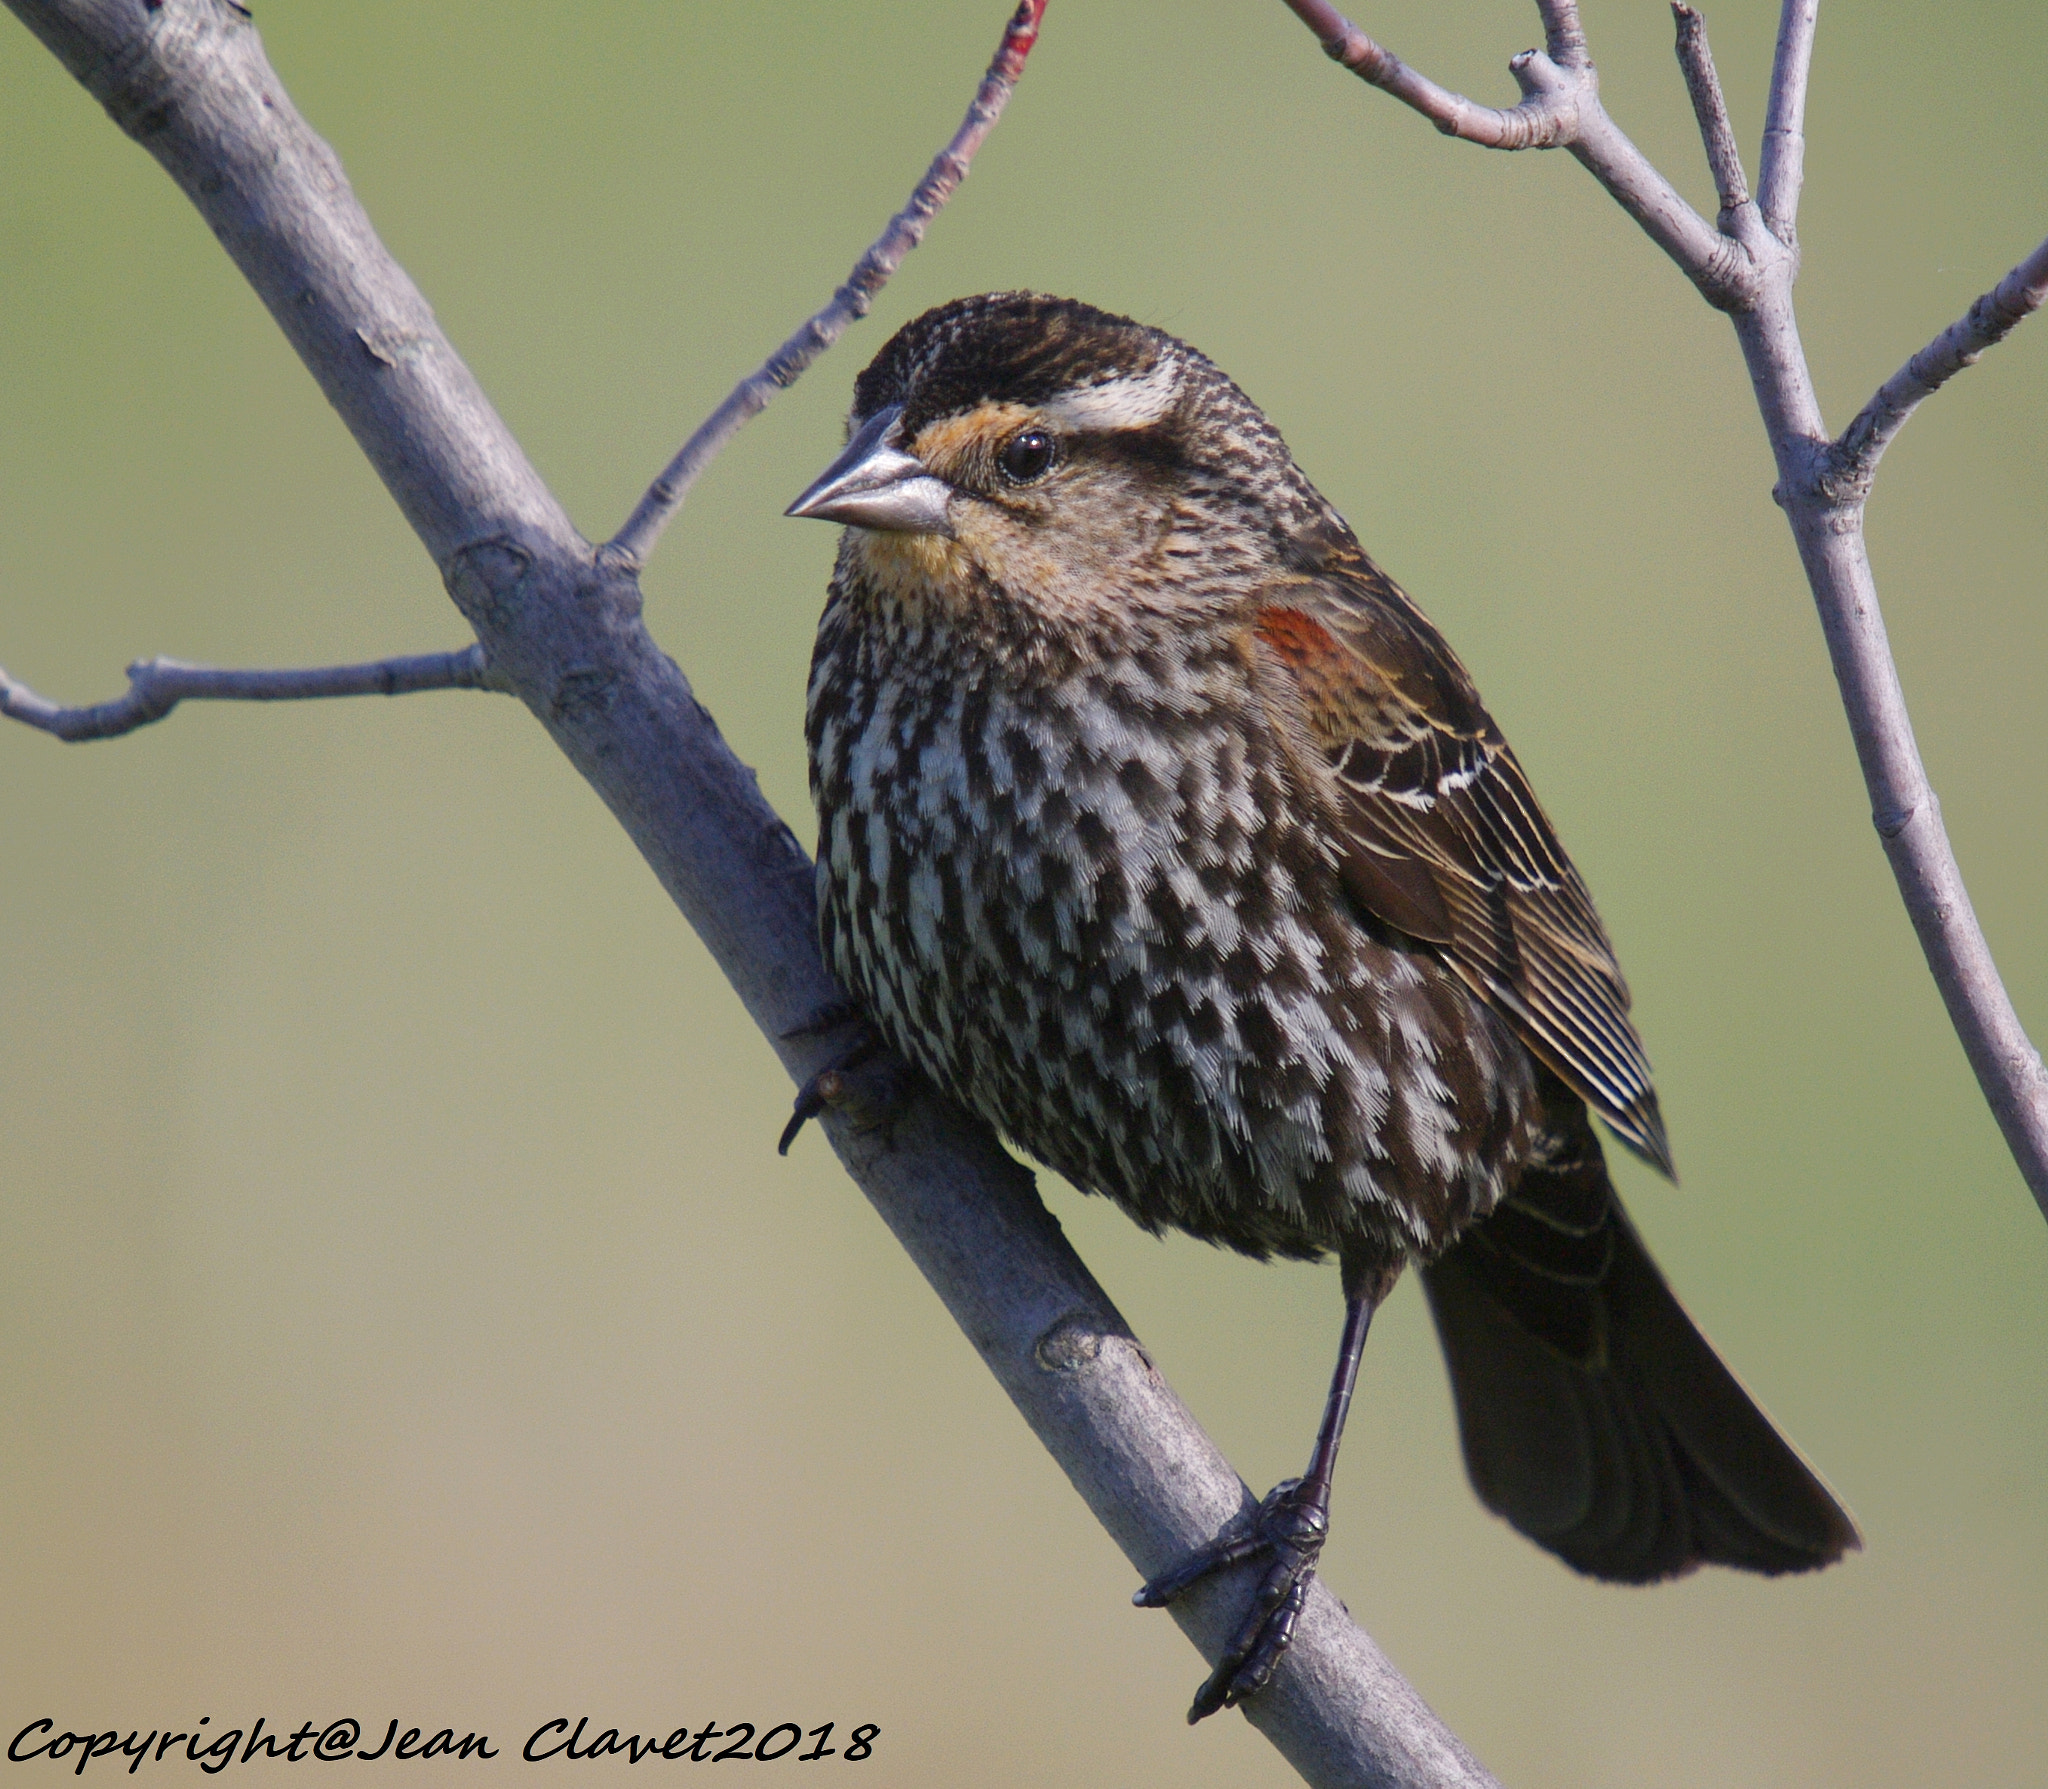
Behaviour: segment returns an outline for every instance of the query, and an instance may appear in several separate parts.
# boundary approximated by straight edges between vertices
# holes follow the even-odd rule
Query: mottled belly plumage
[[[1331,850],[1312,824],[1317,802],[1274,736],[1244,728],[1242,699],[1229,712],[1189,694],[1204,678],[1126,659],[1120,671],[1018,686],[949,658],[880,667],[843,615],[821,633],[809,707],[822,937],[828,963],[894,1047],[940,1087],[1081,1188],[1106,1194],[1150,1229],[1171,1225],[1257,1255],[1310,1256],[1347,1245],[1392,1261],[1432,1253],[1501,1198],[1527,1152],[1535,1073],[1526,1051],[1432,954],[1399,948],[1343,899]]]

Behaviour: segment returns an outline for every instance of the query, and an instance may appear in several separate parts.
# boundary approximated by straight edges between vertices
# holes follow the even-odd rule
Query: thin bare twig
[[[444,689],[494,688],[480,644],[456,651],[350,665],[294,669],[229,669],[197,665],[165,657],[138,661],[128,666],[129,689],[118,698],[93,706],[65,706],[50,701],[0,668],[0,714],[70,742],[118,737],[163,718],[184,700],[285,701],[364,695],[397,695]]]
[[[1722,213],[1732,213],[1749,202],[1746,179],[1707,38],[1704,17],[1691,6],[1675,0],[1672,7],[1677,29],[1677,53],[1693,104]]]
[[[1773,236],[1789,247],[1796,243],[1796,216],[1802,188],[1804,147],[1803,123],[1819,0],[1784,0],[1776,45],[1763,144],[1759,198],[1763,222]]]
[[[1883,452],[1920,403],[2048,301],[2048,239],[2044,241],[1993,289],[1975,300],[1968,313],[1914,355],[1874,394],[1837,443],[1835,478],[1848,481],[1843,487],[1866,493]]]
[[[1287,4],[1317,36],[1326,53],[1335,61],[1429,118],[1441,132],[1487,147],[1508,150],[1554,147],[1569,142],[1576,133],[1575,92],[1563,85],[1542,92],[1526,92],[1523,102],[1506,109],[1485,106],[1441,87],[1406,64],[1355,25],[1328,0],[1287,0]]]
[[[1883,848],[1953,1026],[2023,1178],[2048,1218],[2048,1073],[2018,1018],[1977,920],[1921,760],[1886,634],[1863,532],[1863,507],[1879,455],[1917,403],[2048,298],[2048,242],[1887,383],[1839,440],[1829,438],[1797,327],[1792,292],[1798,269],[1796,215],[1803,175],[1803,121],[1819,0],[1782,0],[1758,199],[1741,198],[1741,169],[1698,14],[1678,3],[1678,49],[1722,202],[1718,229],[1699,219],[1616,128],[1600,104],[1592,63],[1565,70],[1553,57],[1527,52],[1511,64],[1523,85],[1578,86],[1575,100],[1551,115],[1572,124],[1556,136],[1674,259],[1710,302],[1730,313],[1779,472],[1775,496],[1786,512],[1823,628]],[[1377,68],[1386,55],[1323,0],[1286,0],[1345,65]],[[1563,0],[1537,0],[1550,39],[1566,25]]]
[[[638,570],[697,479],[740,429],[791,384],[857,320],[867,314],[876,295],[922,238],[928,225],[965,178],[977,150],[1003,113],[1038,35],[1047,0],[1021,0],[957,133],[931,164],[907,202],[858,261],[845,284],[755,371],[742,380],[685,443],[602,552],[621,568]]]
[[[1567,148],[1719,309],[1736,310],[1755,302],[1756,269],[1741,247],[1696,212],[1612,121],[1599,99],[1597,71],[1588,56],[1576,9],[1568,0],[1539,0],[1548,48],[1516,54],[1508,65],[1525,97],[1507,110],[1481,106],[1428,80],[1368,36],[1327,0],[1285,0],[1334,60],[1429,118],[1443,133],[1494,149]]]

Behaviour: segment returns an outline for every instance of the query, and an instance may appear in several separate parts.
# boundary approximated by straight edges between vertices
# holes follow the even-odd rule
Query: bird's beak
[[[888,406],[869,419],[841,453],[786,511],[787,516],[820,519],[878,530],[952,535],[947,515],[952,488],[900,446],[901,406]]]

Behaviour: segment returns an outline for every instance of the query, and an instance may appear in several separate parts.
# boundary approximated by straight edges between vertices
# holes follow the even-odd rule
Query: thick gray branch
[[[638,570],[699,476],[735,434],[871,308],[872,301],[911,250],[922,241],[927,226],[966,177],[974,154],[1002,115],[1037,36],[1047,0],[1021,0],[956,135],[936,157],[906,203],[856,264],[846,283],[757,369],[742,380],[679,450],[604,551],[624,567]]]
[[[1976,919],[1922,763],[1889,647],[1863,535],[1863,506],[1879,456],[1916,404],[2048,298],[2048,242],[1887,383],[1837,443],[1829,438],[1797,328],[1792,292],[1799,265],[1794,226],[1803,175],[1803,123],[1819,0],[1783,0],[1757,199],[1741,198],[1741,168],[1698,13],[1677,4],[1678,52],[1723,204],[1718,231],[1697,218],[1607,119],[1580,38],[1576,68],[1530,51],[1512,63],[1526,93],[1547,104],[1548,144],[1566,145],[1691,278],[1708,301],[1730,312],[1778,469],[1777,498],[1786,511],[1823,626],[1880,838],[1951,1021],[2022,1175],[2048,1218],[2048,1075],[2018,1018]],[[1286,0],[1339,60],[1451,128],[1441,93],[1396,63],[1323,0]],[[1537,0],[1550,42],[1561,34],[1563,0]]]
[[[499,679],[524,701],[625,827],[795,1077],[823,1067],[824,1041],[788,1035],[839,996],[816,950],[811,864],[644,626],[632,570],[578,536],[374,233],[330,152],[297,115],[245,16],[215,0],[6,0],[182,187],[262,297],[421,536]],[[1037,1199],[1028,1176],[964,1114],[924,1101],[882,1146],[828,1120],[833,1146],[1077,1488],[1142,1575],[1152,1575],[1253,1506],[1249,1492],[1171,1392]],[[1246,1712],[1310,1782],[1325,1785],[1479,1785],[1491,1782],[1319,1583],[1278,1677]],[[1194,1592],[1173,1614],[1213,1662],[1250,1594],[1244,1571]]]
[[[397,695],[444,689],[492,687],[481,646],[456,651],[351,665],[296,669],[229,669],[196,665],[160,656],[128,666],[129,688],[120,698],[92,706],[63,706],[50,701],[0,668],[0,714],[72,742],[118,737],[163,718],[184,700],[287,701],[362,695]]]

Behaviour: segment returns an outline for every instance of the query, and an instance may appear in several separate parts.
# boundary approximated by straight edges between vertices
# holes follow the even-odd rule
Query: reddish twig
[[[907,202],[857,262],[846,283],[760,366],[741,381],[693,434],[653,484],[603,552],[608,561],[624,569],[639,569],[697,479],[742,427],[791,384],[857,320],[868,313],[873,300],[912,249],[919,245],[929,224],[965,178],[975,154],[1004,111],[1037,37],[1047,0],[1021,0],[957,133],[931,164]]]

